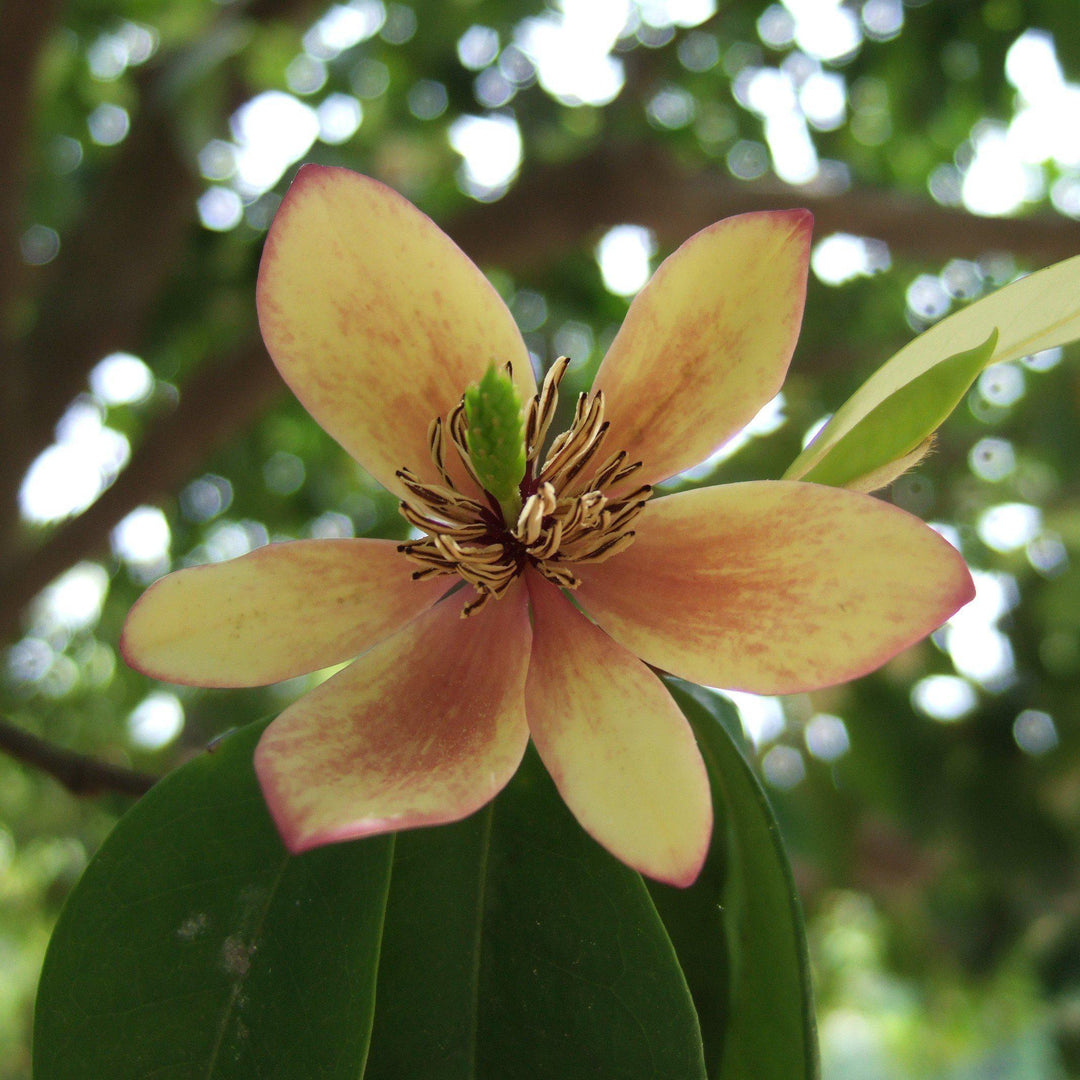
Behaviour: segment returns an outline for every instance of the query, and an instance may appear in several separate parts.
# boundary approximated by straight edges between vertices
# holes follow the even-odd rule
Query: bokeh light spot
[[[1059,743],[1058,734],[1053,719],[1048,713],[1033,709],[1026,709],[1017,716],[1013,725],[1013,736],[1020,749],[1032,756],[1040,756],[1055,748]]]
[[[609,230],[600,241],[597,247],[596,254],[605,286],[613,294],[627,296],[635,294],[644,286],[650,275],[650,260],[656,249],[655,239],[648,229],[635,225],[619,225]]]
[[[176,695],[163,691],[153,691],[128,715],[127,725],[129,740],[137,747],[144,750],[156,750],[165,746],[178,736],[183,727],[185,718],[183,707]]]

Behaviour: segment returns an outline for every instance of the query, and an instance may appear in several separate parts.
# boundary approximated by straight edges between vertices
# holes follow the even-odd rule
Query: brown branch
[[[12,343],[13,359],[0,365],[0,395],[11,398],[11,407],[0,425],[0,565],[12,554],[19,532],[15,493],[28,466],[51,441],[53,426],[71,400],[84,388],[88,369],[110,351],[123,348],[138,352],[141,337],[195,225],[195,199],[200,183],[192,156],[182,144],[184,96],[194,66],[205,83],[205,43],[214,36],[233,41],[240,13],[226,7],[195,43],[160,56],[134,76],[138,95],[130,132],[116,152],[70,234],[63,237],[58,258],[36,275],[38,320],[24,340]],[[301,22],[313,16],[318,0],[252,0],[241,14],[245,20]],[[9,0],[3,7],[4,29],[0,41],[10,43],[12,55],[25,45],[7,22],[18,17],[30,27],[32,17],[43,21],[59,0]],[[229,64],[235,52],[225,48],[216,62]],[[9,80],[7,67],[1,66],[5,88]],[[0,170],[0,192],[5,191],[5,174]],[[0,139],[0,154],[10,139]]]
[[[33,113],[32,105],[39,58],[58,15],[61,0],[9,0],[3,6],[3,30],[0,35],[0,116],[4,117],[4,133],[0,140],[0,427],[2,456],[6,457],[12,448],[12,437],[30,400],[32,370],[19,342],[12,333],[19,296],[32,274],[20,256],[19,235],[27,223],[24,219],[24,199],[27,180],[28,139]],[[0,547],[8,538],[11,528],[5,528],[6,502],[10,503],[11,484],[2,482],[7,471],[0,462]]]
[[[33,114],[31,105],[39,57],[60,9],[60,0],[7,0],[3,8],[3,32],[0,37],[0,115],[5,118],[4,136],[0,140],[0,310],[4,310],[16,290],[16,283],[24,268],[19,259],[17,237],[23,225],[21,216],[26,179],[27,135]]]
[[[893,196],[856,191],[838,195],[813,195],[762,184],[743,185],[706,171],[689,171],[650,147],[626,147],[619,150],[602,150],[576,162],[534,168],[502,201],[469,209],[447,225],[448,231],[474,260],[520,274],[534,270],[587,243],[602,227],[619,222],[637,222],[654,228],[665,246],[675,245],[697,229],[733,212],[807,204],[816,213],[818,236],[838,229],[881,237],[911,257],[946,256],[1006,248],[1039,263],[1080,251],[1080,225],[1058,219],[981,219]],[[133,508],[175,493],[217,447],[253,421],[284,387],[260,344],[254,339],[230,360],[208,362],[182,391],[178,408],[156,424],[114,485],[87,512],[56,530],[40,547],[24,555],[0,576],[0,593],[8,603],[0,613],[0,640],[17,633],[19,612],[39,590],[70,565],[103,549],[113,526]]]
[[[156,782],[158,778],[149,774],[108,763],[58,747],[0,718],[0,751],[12,758],[46,773],[57,780],[74,795],[92,795],[107,791],[136,796],[144,795]]]
[[[573,162],[533,166],[501,201],[473,207],[450,224],[451,235],[474,259],[520,272],[540,267],[591,240],[603,229],[619,223],[641,224],[656,232],[661,248],[673,248],[698,230],[723,217],[754,210],[804,207],[814,212],[816,237],[840,231],[885,240],[894,252],[916,259],[944,259],[1005,250],[1039,266],[1080,253],[1080,223],[1047,212],[1024,218],[985,218],[893,192],[859,189],[830,192],[808,186],[796,188],[774,181],[739,182],[719,168],[687,168],[662,146],[649,143],[603,147]]]
[[[16,635],[22,609],[45,586],[68,567],[105,547],[111,530],[125,515],[140,505],[160,501],[175,493],[212,452],[255,420],[285,387],[260,342],[256,339],[230,357],[205,363],[182,391],[177,409],[157,421],[134,453],[129,464],[117,481],[86,512],[56,529],[39,547],[21,556],[0,581],[0,592],[6,603],[0,611],[0,640]]]

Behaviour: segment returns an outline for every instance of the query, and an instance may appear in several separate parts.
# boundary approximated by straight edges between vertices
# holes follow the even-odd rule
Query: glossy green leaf
[[[533,751],[497,802],[462,823],[326,847],[293,858],[283,851],[267,815],[250,764],[259,726],[242,730],[162,782],[121,822],[84,875],[60,920],[45,965],[37,1009],[37,1080],[158,1080],[341,1077],[502,1080],[601,1076],[634,1080],[706,1078],[697,1015],[673,948],[642,879],[611,856],[579,829]]]
[[[845,402],[809,446],[798,456],[783,476],[787,479],[809,478],[810,471],[832,451],[833,447],[879,406],[909,384],[938,365],[978,346],[995,328],[999,336],[985,364],[1004,362],[1080,339],[1080,255],[1021,278],[935,324],[892,357]]]
[[[393,839],[383,838],[291,856],[284,850],[266,811],[250,760],[262,723],[239,730],[155,786],[117,826],[86,871],[64,909],[51,942],[40,983],[35,1026],[35,1077],[39,1080],[235,1080],[275,1076],[354,1080],[361,1075],[367,1049]]]
[[[690,685],[668,680],[669,688],[693,727],[710,776],[717,818],[711,848],[698,883],[684,891],[653,883],[649,886],[676,949],[699,1013],[709,1080],[814,1080],[820,1072],[804,923],[783,843],[766,795],[730,733],[735,711],[726,701]]]
[[[832,444],[828,452],[800,477],[806,481],[839,486],[855,484],[867,477],[881,474],[893,462],[900,461],[925,442],[948,417],[980,373],[988,364],[997,344],[998,335],[995,329],[982,344],[945,359],[902,386],[872,409]]]
[[[572,1080],[589,1077],[689,1080],[705,1076],[699,1029],[691,998],[674,952],[642,879],[593,842],[570,815],[531,748],[519,773],[492,806],[460,824],[399,835],[378,988],[378,1006],[367,1080],[422,1077],[426,1080]]]

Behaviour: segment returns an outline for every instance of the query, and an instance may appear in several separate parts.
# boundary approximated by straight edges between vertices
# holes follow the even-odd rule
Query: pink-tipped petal
[[[299,171],[276,214],[264,248],[257,289],[259,319],[265,343],[283,377],[316,420],[382,484],[399,495],[405,494],[394,472],[404,466],[426,479],[435,480],[426,438],[431,421],[454,408],[469,385],[479,380],[490,363],[512,362],[515,379],[525,399],[536,391],[526,347],[506,305],[477,268],[431,220],[387,186],[343,168],[306,165]]]
[[[712,825],[712,807],[707,774],[689,724],[657,677],[638,660],[580,614],[554,586],[532,573],[528,579],[534,619],[533,645],[526,690],[526,705],[533,741],[565,801],[586,831],[624,863],[658,880],[685,888],[697,878],[708,849]]]
[[[808,483],[767,481],[698,489],[653,500],[635,523],[636,539],[626,551],[601,564],[573,567],[583,584],[575,597],[606,631],[648,663],[698,683],[765,694],[797,693],[845,681],[869,672],[932,631],[974,596],[972,579],[960,554],[924,523],[904,511],[863,494]]]
[[[519,586],[469,619],[459,617],[463,604],[473,596],[471,588],[439,604],[292,705],[266,729],[256,750],[255,767],[269,808],[287,847],[295,853],[328,843],[412,827],[457,821],[483,806],[503,788],[518,767],[528,740],[523,697],[531,635],[524,587]]]
[[[411,564],[397,551],[395,542],[369,539],[318,539],[268,545],[233,560],[181,570],[162,578],[148,589],[130,610],[121,638],[121,652],[130,665],[162,681],[214,687],[234,687],[264,685],[346,661],[395,632],[436,601],[452,584],[446,577],[413,582]]]
[[[716,223],[690,238],[660,266],[633,303],[598,373],[593,389],[603,389],[611,428],[606,444],[644,462],[633,483],[657,482],[702,461],[749,422],[782,385],[799,332],[803,312],[812,223],[809,211],[747,213]]]

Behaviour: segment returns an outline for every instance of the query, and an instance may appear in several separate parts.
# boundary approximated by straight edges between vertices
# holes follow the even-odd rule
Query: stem
[[[75,795],[90,795],[105,791],[113,791],[128,795],[142,796],[157,782],[157,777],[121,766],[114,765],[58,747],[0,718],[0,751],[17,760],[47,773]]]

